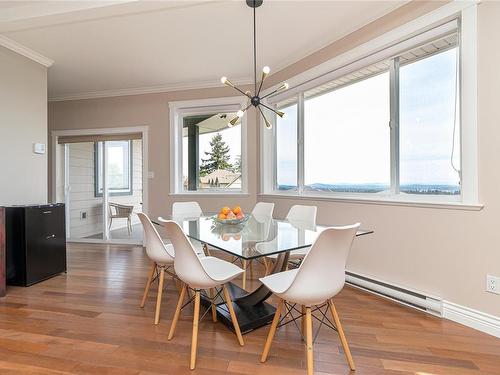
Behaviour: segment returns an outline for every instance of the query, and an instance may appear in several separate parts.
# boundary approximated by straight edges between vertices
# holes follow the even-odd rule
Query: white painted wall
[[[0,192],[0,205],[47,203],[47,154],[42,155],[33,153],[33,143],[37,142],[47,144],[47,68],[7,49],[0,46]]]

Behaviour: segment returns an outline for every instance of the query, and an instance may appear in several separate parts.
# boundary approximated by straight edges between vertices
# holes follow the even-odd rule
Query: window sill
[[[192,192],[169,193],[169,196],[173,196],[181,198],[186,197],[194,197],[192,196],[201,197],[249,197],[250,195],[249,193],[243,192],[225,192],[221,191],[213,192],[196,192],[194,191]]]
[[[356,204],[386,205],[393,206],[400,206],[424,208],[461,210],[472,211],[479,211],[483,209],[484,205],[479,203],[475,204],[467,204],[457,200],[451,200],[437,199],[435,196],[430,199],[416,199],[412,196],[404,196],[404,198],[382,197],[339,196],[335,196],[324,194],[298,194],[294,192],[290,193],[273,192],[271,193],[265,193],[257,194],[262,198],[275,198],[286,199],[327,201],[332,202]]]

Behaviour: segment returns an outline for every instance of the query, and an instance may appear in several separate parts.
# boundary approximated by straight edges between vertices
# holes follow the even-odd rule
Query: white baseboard
[[[443,301],[443,317],[450,320],[472,328],[494,336],[500,338],[500,317],[493,316],[470,308],[447,301]]]

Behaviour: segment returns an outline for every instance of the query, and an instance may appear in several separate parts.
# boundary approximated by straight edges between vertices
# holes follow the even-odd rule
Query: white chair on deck
[[[289,222],[293,224],[296,223],[300,226],[316,226],[317,206],[293,205],[290,209],[286,217]],[[310,247],[300,249],[291,251],[289,254],[289,261],[299,261],[303,259],[305,255],[310,251]],[[270,255],[266,261],[266,275],[269,273],[271,265],[270,266],[271,261],[275,261],[278,255]]]
[[[159,324],[160,310],[161,306],[165,271],[173,277],[174,275],[172,267],[173,268],[175,253],[173,245],[169,244],[164,244],[156,229],[146,214],[139,212],[137,214],[143,226],[147,257],[148,256],[152,262],[151,270],[149,274],[142,300],[140,306],[142,308],[144,307],[155,273],[159,272],[158,279],[158,290],[154,323]]]
[[[308,375],[313,375],[313,347],[311,306],[323,306],[326,302],[329,308],[342,344],[350,369],[354,371],[355,366],[332,298],[342,290],[345,282],[345,266],[352,243],[360,224],[351,225],[349,226],[326,228],[318,237],[298,268],[270,275],[259,280],[280,298],[277,308],[260,361],[265,362],[267,358],[283,307],[285,302],[302,306],[302,334],[305,330],[307,350],[307,371]]]
[[[244,271],[239,267],[229,262],[210,256],[200,258],[196,256],[195,250],[186,235],[177,223],[173,221],[166,221],[165,226],[166,232],[176,250],[176,258],[174,266],[177,277],[183,282],[179,298],[168,337],[168,341],[172,339],[184,300],[187,287],[195,291],[194,303],[194,310],[191,349],[190,368],[194,370],[196,363],[197,344],[201,290],[207,290],[212,291],[217,287],[222,287],[224,296],[239,344],[243,347],[244,343],[233,307],[230,295],[225,284],[241,274]],[[213,300],[213,292],[209,294],[212,299],[212,319],[216,322],[216,307]]]

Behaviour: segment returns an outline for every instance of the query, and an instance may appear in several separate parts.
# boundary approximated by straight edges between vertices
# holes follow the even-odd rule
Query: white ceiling
[[[42,54],[56,62],[49,69],[49,97],[54,98],[100,96],[120,90],[157,87],[215,86],[219,84],[219,76],[226,75],[234,81],[247,82],[252,78],[252,12],[243,1],[89,1],[48,2],[40,1],[14,2],[0,2],[0,34]],[[257,9],[258,66],[269,65],[273,71],[277,71],[404,4],[407,1],[279,1],[265,0],[263,6]]]

